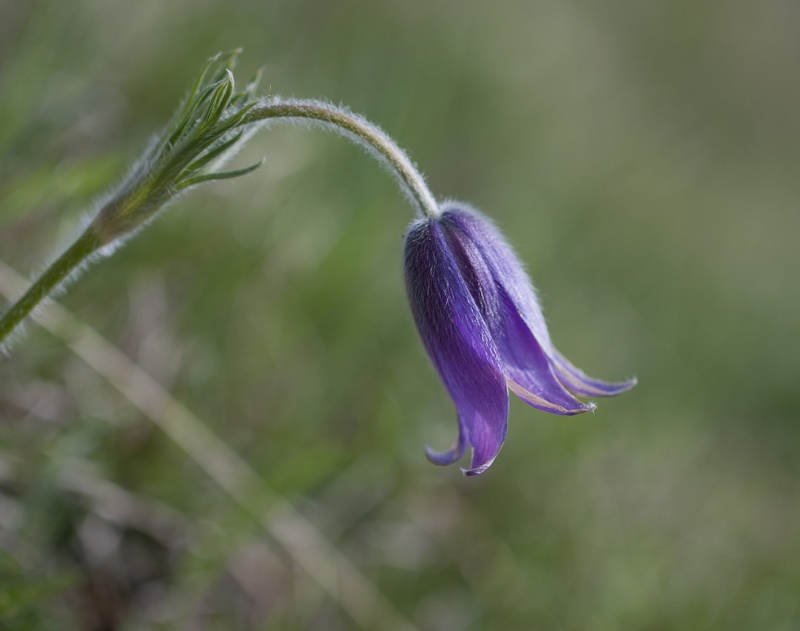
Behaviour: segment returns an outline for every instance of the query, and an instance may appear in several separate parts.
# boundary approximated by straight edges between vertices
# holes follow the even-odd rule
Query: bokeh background
[[[239,80],[264,66],[264,93],[340,101],[384,127],[423,169],[436,196],[466,200],[490,214],[507,234],[535,278],[556,343],[573,362],[600,378],[639,377],[639,387],[617,399],[601,400],[596,414],[562,419],[512,401],[509,438],[494,466],[478,479],[427,464],[421,446],[447,447],[456,435],[454,409],[420,344],[405,300],[401,240],[412,213],[392,180],[359,149],[324,131],[286,126],[258,135],[241,157],[241,165],[266,154],[267,164],[246,179],[210,184],[186,196],[129,245],[86,273],[60,301],[165,387],[218,440],[194,457],[58,339],[34,325],[0,362],[0,626],[4,629],[406,629],[437,630],[796,629],[800,627],[800,471],[798,291],[800,216],[800,4],[789,0],[691,2],[410,0],[378,2],[304,0],[131,2],[0,2],[0,260],[28,276],[37,270],[163,125],[209,55],[242,45]],[[224,444],[251,466],[255,483],[227,494],[207,473],[231,457]]]

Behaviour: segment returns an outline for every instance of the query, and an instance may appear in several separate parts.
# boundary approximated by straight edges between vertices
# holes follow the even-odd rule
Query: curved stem
[[[242,125],[263,121],[278,119],[303,119],[331,126],[363,143],[388,165],[401,184],[420,213],[429,218],[437,217],[440,213],[437,202],[425,183],[424,178],[404,151],[388,136],[379,128],[361,117],[330,104],[311,100],[273,100],[253,108],[242,121]]]
[[[102,244],[94,232],[87,230],[42,273],[18,301],[0,317],[0,344],[14,331],[40,303],[56,289],[67,277],[78,269]]]
[[[186,175],[181,169],[172,169],[160,179],[153,180],[152,173],[147,171],[135,174],[134,180],[108,201],[81,236],[39,276],[21,298],[0,317],[0,345],[12,334],[39,304],[104,246],[118,241],[136,230],[153,216],[182,188],[187,188],[206,179],[218,178],[227,174],[200,175],[184,181],[185,187],[177,186],[179,176]],[[361,117],[329,104],[308,100],[286,100],[272,99],[253,107],[227,128],[248,127],[271,120],[303,119],[329,126],[361,144],[384,163],[396,177],[419,213],[428,218],[438,217],[440,213],[438,204],[426,184],[421,174],[403,150],[379,128]],[[214,137],[205,145],[193,146],[190,158],[194,159],[220,138]],[[239,175],[241,171],[233,171],[230,175]],[[184,159],[190,166],[192,160]]]

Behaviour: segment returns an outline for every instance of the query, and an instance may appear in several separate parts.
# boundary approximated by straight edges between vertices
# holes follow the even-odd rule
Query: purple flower
[[[464,204],[446,203],[439,217],[416,220],[409,229],[405,245],[406,283],[413,314],[423,342],[458,411],[459,435],[454,447],[445,454],[426,449],[429,460],[438,465],[451,464],[462,457],[468,447],[472,447],[472,461],[466,475],[479,475],[492,464],[506,438],[509,409],[508,390],[533,407],[556,414],[571,415],[593,410],[594,403],[584,404],[570,393],[586,396],[612,396],[634,387],[636,379],[620,383],[609,383],[591,378],[568,362],[553,346],[532,284],[516,255],[489,219]]]

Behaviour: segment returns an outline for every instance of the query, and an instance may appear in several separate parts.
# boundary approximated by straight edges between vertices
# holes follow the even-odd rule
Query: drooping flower
[[[479,212],[463,204],[450,202],[444,205],[439,216],[415,221],[408,230],[405,245],[405,265],[407,289],[416,324],[426,349],[457,408],[459,429],[458,439],[450,452],[440,453],[427,449],[428,458],[435,464],[450,465],[463,456],[468,447],[472,447],[472,461],[466,475],[479,475],[492,464],[506,438],[509,409],[509,390],[533,407],[556,414],[571,415],[593,410],[594,403],[584,404],[573,396],[613,396],[634,387],[636,379],[615,384],[593,379],[574,366],[553,347],[533,286],[520,261],[494,225]]]

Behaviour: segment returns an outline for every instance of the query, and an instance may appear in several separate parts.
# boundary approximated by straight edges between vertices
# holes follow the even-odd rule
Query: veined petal
[[[465,425],[470,428],[470,441],[473,447],[472,459],[470,468],[461,470],[468,476],[478,475],[484,472],[493,462],[499,452],[506,437],[507,429],[508,405],[507,405],[503,423],[497,423],[498,420],[483,416],[480,411],[474,410],[464,415],[463,420]],[[509,401],[506,393],[506,403]]]
[[[450,203],[443,207],[442,217],[447,218],[464,232],[479,250],[497,286],[502,288],[516,307],[521,317],[546,355],[550,356],[553,347],[544,316],[533,285],[529,276],[513,249],[507,242],[491,220],[475,209],[467,205],[459,203]]]
[[[477,217],[455,212],[446,212],[443,217],[454,254],[464,272],[465,281],[479,307],[499,352],[507,385],[517,396],[532,406],[555,414],[572,415],[592,410],[594,406],[581,403],[566,390],[555,374],[546,353],[518,305],[508,292],[506,280],[499,275],[498,269],[514,267],[515,254],[504,244],[507,251],[502,252],[490,244],[502,239],[494,229],[481,228],[481,222]],[[540,327],[547,333],[537,304],[533,317],[541,320]],[[521,282],[515,282],[517,298],[523,295]],[[524,300],[535,300],[530,283],[526,280],[530,295]],[[463,227],[468,222],[471,226],[471,233]]]
[[[555,348],[552,361],[560,380],[566,388],[577,394],[587,396],[600,396],[605,397],[614,396],[630,389],[637,384],[637,379],[633,378],[623,382],[607,382],[590,377],[572,364]]]
[[[407,288],[414,318],[424,344],[459,413],[460,436],[453,451],[433,457],[434,461],[448,462],[463,454],[467,442],[473,446],[473,469],[488,466],[506,437],[509,399],[500,357],[488,326],[465,280],[463,265],[455,255],[447,234],[438,220],[425,219],[412,224],[406,239],[405,255]]]
[[[528,404],[539,409],[561,415],[572,415],[594,410],[594,404],[584,404],[569,393],[556,376],[546,354],[507,296],[503,295],[502,303],[505,308],[505,314],[495,338],[504,362],[508,386],[511,391]]]

